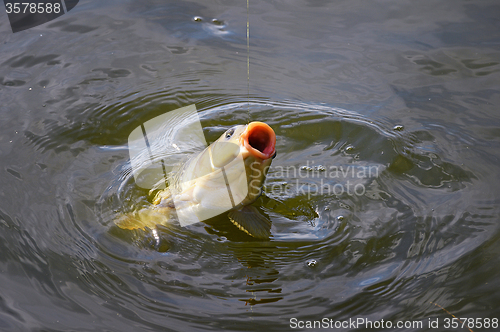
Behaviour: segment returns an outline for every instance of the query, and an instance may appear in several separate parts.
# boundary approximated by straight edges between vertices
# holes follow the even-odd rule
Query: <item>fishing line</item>
[[[141,128],[142,132],[146,145],[149,155],[151,163],[153,163],[154,165],[155,160],[153,156],[153,155],[149,141],[144,124],[141,124]],[[162,157],[161,162],[166,188],[168,185],[168,181],[167,174],[164,162],[164,160]]]
[[[247,108],[248,122],[250,122],[250,64],[249,47],[250,49],[249,40],[249,0],[247,0],[247,25],[246,29],[247,49]]]

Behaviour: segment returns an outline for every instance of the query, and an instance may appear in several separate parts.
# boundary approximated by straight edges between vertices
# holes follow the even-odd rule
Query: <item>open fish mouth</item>
[[[271,127],[265,123],[255,121],[257,122],[251,122],[247,127],[245,131],[241,136],[240,140],[244,147],[255,157],[262,159],[268,159],[274,156],[275,154],[276,135]]]

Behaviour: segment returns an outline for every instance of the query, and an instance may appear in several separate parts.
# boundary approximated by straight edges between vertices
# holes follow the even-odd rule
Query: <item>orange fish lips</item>
[[[240,141],[243,145],[253,156],[264,160],[273,157],[275,153],[276,136],[272,128],[268,125],[262,122],[251,122],[247,127],[244,133],[240,136]]]

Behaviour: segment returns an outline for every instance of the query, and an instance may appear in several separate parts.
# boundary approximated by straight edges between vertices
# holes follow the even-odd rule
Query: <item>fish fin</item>
[[[155,191],[164,190],[167,184],[165,179],[163,178],[161,178],[158,182],[153,185],[149,192],[149,196],[152,196]]]
[[[164,189],[155,193],[155,194],[153,197],[152,203],[155,205],[165,205],[165,202],[173,202],[172,199],[170,190],[166,189]]]
[[[253,237],[261,239],[267,239],[270,235],[271,221],[260,213],[255,207],[251,206],[245,206],[237,210],[230,211],[228,216],[231,222],[237,227],[244,232]]]
[[[143,209],[129,213],[123,215],[116,220],[115,219],[115,224],[119,227],[123,229],[133,230],[136,229],[141,229],[145,230],[147,228],[153,229],[159,224],[166,224],[169,218],[168,209],[166,208],[161,209],[143,208]]]

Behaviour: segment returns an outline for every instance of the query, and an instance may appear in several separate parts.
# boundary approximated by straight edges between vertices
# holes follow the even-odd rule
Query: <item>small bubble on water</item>
[[[307,171],[311,171],[314,169],[308,166],[303,166],[299,169]]]
[[[344,209],[351,210],[351,207],[348,205],[342,202],[339,202],[339,206]]]
[[[29,90],[30,91],[33,89],[30,87]]]
[[[203,19],[201,17],[197,16],[196,16],[192,19],[196,22],[202,22]]]
[[[404,126],[402,125],[397,125],[393,127],[393,130],[398,131],[402,131],[404,130]]]
[[[343,221],[344,220],[344,216],[340,215],[337,217],[338,222],[339,221]]]
[[[352,152],[354,150],[354,146],[350,145],[348,145],[345,149],[346,152]]]
[[[318,262],[314,259],[311,259],[306,262],[306,263],[308,267],[315,267],[317,263]]]
[[[212,23],[216,25],[223,25],[224,23],[224,22],[214,18],[213,20],[212,18]]]

